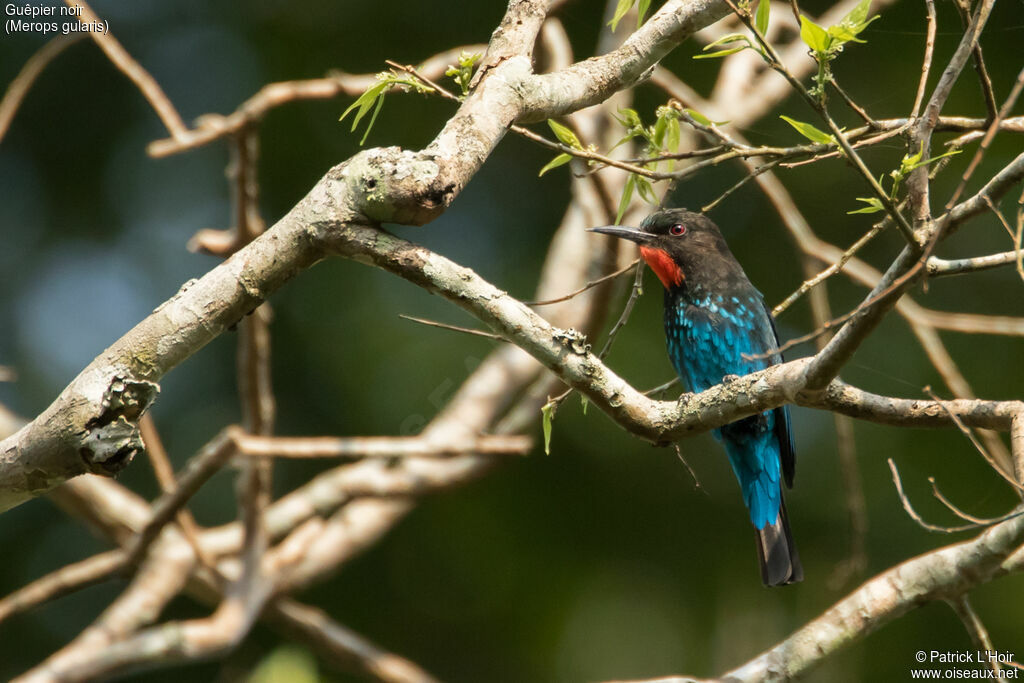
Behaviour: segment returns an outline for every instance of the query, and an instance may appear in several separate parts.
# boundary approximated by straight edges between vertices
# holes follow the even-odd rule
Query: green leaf
[[[680,126],[678,118],[673,117],[669,119],[668,125],[666,151],[671,154],[678,153],[680,142]],[[670,172],[674,171],[676,162],[673,158],[668,161],[668,168]]]
[[[660,149],[663,145],[664,140],[668,124],[668,116],[659,116],[654,127],[653,136],[653,140],[656,147]]]
[[[741,51],[748,48],[744,46],[719,51],[714,53],[708,54],[694,55],[692,59],[707,59],[724,57]]]
[[[376,100],[376,104],[363,136],[360,141],[360,147],[364,144],[368,136],[383,105],[385,97],[382,95]]]
[[[390,83],[386,81],[380,81],[370,87],[351,105],[345,110],[339,119],[341,122],[352,110],[359,108],[353,121],[351,131],[355,131],[359,122],[369,111],[376,101],[385,91],[389,87]]]
[[[629,206],[634,188],[636,183],[636,176],[631,173],[625,184],[618,208],[615,224],[620,224],[623,216]]]
[[[960,149],[956,149],[950,151],[928,159],[923,161],[918,162],[908,170],[913,170],[921,166],[925,166],[929,164],[942,158],[955,155],[960,153],[964,150]]]
[[[752,45],[750,40],[746,35],[738,33],[730,33],[706,45],[702,51],[706,51],[717,46],[737,42],[743,42],[750,46]]]
[[[608,25],[612,28],[612,33],[616,31],[618,23],[629,11],[633,4],[634,0],[619,0],[613,17]]]
[[[550,445],[552,430],[552,424],[557,405],[550,401],[542,407],[542,428],[544,439],[544,449],[546,455],[550,455]]]
[[[898,182],[914,170],[923,166],[926,166],[939,159],[957,154],[963,150],[953,150],[922,161],[923,151],[924,144],[922,143],[917,154],[911,155],[905,155],[899,168],[892,171],[890,175]]]
[[[680,126],[678,118],[673,117],[668,120],[667,142],[666,149],[671,153],[677,153],[680,142]]]
[[[587,414],[587,410],[589,403],[587,396],[583,394],[580,394],[581,404],[583,416]]]
[[[481,53],[468,53],[462,50],[458,58],[458,66],[449,66],[444,75],[452,78],[458,84],[463,95],[468,94],[469,86],[472,80],[473,70],[476,63],[481,57]]]
[[[540,170],[537,177],[543,176],[546,172],[563,165],[567,163],[572,159],[572,155],[566,153],[562,153],[557,156]]]
[[[770,8],[770,4],[769,0],[760,0],[755,16],[755,26],[760,34],[765,35],[769,26]]]
[[[648,179],[636,175],[636,188],[641,198],[651,204],[655,205],[659,204],[659,201],[654,190],[652,185]]]
[[[922,142],[917,153],[913,155],[905,155],[901,162],[901,171],[909,171],[916,167],[915,165],[920,161],[923,155],[924,145]]]
[[[856,38],[857,33],[850,28],[842,25],[836,25],[828,28],[827,32],[832,41],[832,45],[841,45],[847,42],[857,42],[862,43],[867,42]]]
[[[795,120],[789,117],[783,115],[779,117],[788,123],[802,135],[813,142],[825,144],[834,144],[835,140],[831,135],[820,130],[811,124]]]
[[[800,16],[801,28],[800,34],[803,41],[813,50],[818,53],[826,53],[831,45],[832,40],[827,31],[802,15]]]
[[[609,151],[616,149],[617,147],[634,138],[639,134],[635,132],[629,132],[613,145]]]
[[[742,42],[743,46],[731,48],[709,54],[695,55],[693,59],[702,59],[724,57],[735,53],[747,48],[757,49],[746,35],[738,33],[731,33],[720,38],[707,45],[703,49],[705,52],[715,47],[731,43]]]
[[[884,211],[884,206],[879,198],[875,197],[858,197],[857,200],[865,203],[868,205],[856,210],[846,212],[848,215],[853,214],[869,214]]]
[[[870,0],[861,0],[839,23],[851,26],[858,26],[864,24],[868,14],[870,6]]]
[[[677,153],[680,143],[680,126],[678,118],[672,117],[668,123],[666,150],[670,153]]]
[[[552,119],[548,119],[548,124],[560,142],[575,149],[582,149],[582,145],[574,132],[569,128],[557,122]]]
[[[637,4],[638,19],[637,22],[637,28],[640,28],[649,9],[651,4],[651,0],[639,0]]]
[[[866,41],[855,37],[866,28],[871,22],[881,17],[876,16],[869,21],[857,27],[852,27],[841,24],[836,26],[830,27],[828,30],[829,35],[834,38],[833,43],[833,47],[847,42],[866,43]]]
[[[861,43],[867,42],[857,38],[858,34],[865,30],[871,23],[881,17],[877,16],[867,19],[870,7],[870,0],[862,0],[836,25],[828,29],[829,35],[835,39],[833,47],[850,41]]]
[[[616,120],[625,127],[628,128],[641,127],[642,123],[638,113],[634,109],[628,108],[619,108],[618,111],[619,116],[615,116]]]
[[[711,127],[712,121],[707,117],[698,111],[694,109],[687,108],[683,110],[683,111],[690,115],[693,119],[702,125]]]

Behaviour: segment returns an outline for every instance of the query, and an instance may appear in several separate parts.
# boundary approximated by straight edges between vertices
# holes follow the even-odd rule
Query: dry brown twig
[[[131,56],[109,31],[93,31],[88,32],[90,36],[104,52],[112,64],[134,83],[139,91],[151,105],[170,134],[174,137],[182,136],[187,128],[175,108],[154,78]],[[81,23],[88,25],[105,24],[84,0],[64,0],[67,6],[77,8],[76,16]]]
[[[25,97],[43,70],[66,49],[83,38],[85,33],[73,33],[65,35],[58,36],[49,41],[32,56],[27,60],[18,74],[11,82],[6,90],[0,103],[0,142],[4,138],[14,117]]]

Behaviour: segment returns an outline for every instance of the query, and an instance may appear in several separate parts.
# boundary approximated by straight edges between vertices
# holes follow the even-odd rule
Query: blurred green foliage
[[[626,435],[600,413],[569,401],[555,420],[550,453],[510,462],[480,482],[428,499],[376,547],[301,596],[381,645],[414,660],[445,681],[577,681],[680,673],[716,675],[772,645],[854,587],[830,585],[829,578],[847,554],[849,534],[830,416],[809,410],[794,410],[799,465],[789,507],[808,578],[800,585],[770,591],[761,587],[746,515],[720,448],[706,435],[681,444],[701,482],[698,491],[671,449],[655,449]],[[224,143],[159,161],[146,158],[144,146],[165,133],[146,103],[88,40],[73,46],[43,73],[0,145],[0,363],[18,369],[18,382],[0,385],[0,401],[25,416],[36,415],[87,362],[190,278],[206,272],[217,260],[185,252],[184,243],[200,227],[225,227],[231,219]],[[249,3],[97,0],[94,7],[125,47],[150,70],[188,121],[206,112],[228,113],[266,82],[321,76],[331,70],[378,72],[385,58],[412,64],[445,48],[486,41],[503,13],[502,2],[466,3],[455,13],[433,3],[257,0]],[[281,434],[394,434],[416,432],[494,344],[402,321],[400,312],[466,325],[463,313],[403,281],[354,262],[322,263],[274,296],[274,367]],[[462,263],[518,297],[530,298],[546,246],[568,198],[565,174],[536,175],[551,152],[509,136],[450,210],[426,228],[392,228]],[[931,474],[950,498],[978,515],[1005,512],[1013,497],[957,432],[901,430],[859,423],[856,435],[870,518],[870,574],[954,539],[925,533],[901,511],[884,460],[895,457],[914,505],[931,521],[951,521],[927,490]],[[270,223],[295,203],[329,167],[357,151],[359,141],[338,118],[350,100],[287,105],[268,116],[261,129],[262,211]],[[877,118],[904,115],[914,97],[923,43],[923,10],[903,1],[863,35],[870,42],[831,64],[835,77]],[[154,415],[177,467],[224,424],[237,419],[232,335],[217,340],[166,378]],[[929,604],[832,658],[813,681],[902,680],[918,649],[968,649],[971,642],[950,609]],[[106,547],[41,499],[0,516],[1,592]],[[804,279],[786,234],[766,201],[749,184],[714,211],[736,254],[772,305]],[[126,584],[120,580],[91,588],[0,625],[0,679],[23,671],[79,633]],[[845,247],[867,228],[870,217],[844,215],[864,186],[840,160],[786,170],[781,177],[821,236]],[[875,391],[921,397],[923,385],[943,386],[903,323],[892,316],[843,373],[846,379]],[[663,351],[658,283],[649,278],[645,294],[607,361],[638,387],[656,386],[673,375]],[[1024,375],[1021,340],[945,334],[944,340],[982,397],[1019,397]],[[915,296],[928,307],[1024,316],[1021,282],[1009,269],[937,282]],[[452,103],[418,95],[395,95],[369,134],[367,145],[424,146],[452,110]],[[1022,24],[1019,4],[998,4],[982,41],[998,96],[1004,97],[1018,69]],[[1019,647],[1024,578],[1016,576],[978,590],[973,600],[999,648]],[[140,675],[130,681],[229,680],[259,663],[280,643],[261,627],[227,661]],[[1010,248],[996,218],[986,215],[941,247],[944,257],[975,255]],[[569,2],[561,14],[579,57],[589,56],[603,22],[599,3]],[[737,166],[702,173],[677,188],[674,204],[700,207],[738,179]],[[214,525],[234,517],[230,476],[224,472],[191,505],[201,523]],[[794,132],[776,114],[812,120],[805,106],[793,97],[745,134],[756,143],[791,144]],[[691,61],[699,46],[689,42],[666,59],[665,65],[706,93],[719,64]],[[42,41],[40,36],[0,36],[0,83],[7,84]],[[978,116],[985,114],[973,72],[967,69],[945,112]],[[935,63],[941,68],[959,41],[959,18],[941,3]],[[1020,139],[1000,135],[975,178],[984,178],[1020,151]],[[275,482],[279,495],[307,480],[323,464],[280,463]],[[907,151],[895,142],[864,152],[877,174],[896,168]],[[148,464],[140,459],[120,480],[150,498],[157,490]],[[878,238],[863,254],[875,264],[887,264],[901,244],[896,232]],[[837,277],[830,288],[837,313],[855,305],[863,290]],[[805,301],[779,320],[784,338],[810,329]],[[971,154],[962,155],[936,183],[933,197],[947,197]],[[634,107],[648,121],[665,97],[648,87],[639,89]],[[205,609],[182,600],[171,605],[167,618],[203,615]],[[301,654],[263,667],[307,666]],[[856,116],[834,104],[841,125],[857,125]],[[814,16],[827,5],[808,2],[803,10]]]

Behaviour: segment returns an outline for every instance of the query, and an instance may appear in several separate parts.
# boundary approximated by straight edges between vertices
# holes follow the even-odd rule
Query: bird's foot
[[[691,392],[684,392],[679,395],[677,402],[681,403],[689,401],[695,394]]]
[[[728,374],[722,377],[722,384],[727,384],[738,380],[740,376],[735,374]]]

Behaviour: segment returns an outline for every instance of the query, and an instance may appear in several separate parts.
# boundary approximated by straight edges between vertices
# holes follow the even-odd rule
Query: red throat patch
[[[670,289],[674,286],[679,286],[685,278],[683,271],[666,251],[658,248],[641,246],[640,251],[643,258],[655,273],[666,289]]]

